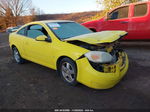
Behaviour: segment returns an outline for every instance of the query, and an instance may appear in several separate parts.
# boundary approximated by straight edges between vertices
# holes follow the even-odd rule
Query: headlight
[[[106,63],[111,62],[113,58],[109,53],[101,51],[91,51],[85,54],[85,56],[91,61],[97,63]]]

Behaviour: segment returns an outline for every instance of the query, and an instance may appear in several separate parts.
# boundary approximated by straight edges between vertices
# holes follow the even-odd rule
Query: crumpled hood
[[[100,32],[99,32],[87,34],[82,35],[74,37],[68,39],[64,39],[64,41],[80,41],[90,44],[94,44],[107,43],[111,43],[119,39],[127,34],[127,32],[123,31],[102,31]]]

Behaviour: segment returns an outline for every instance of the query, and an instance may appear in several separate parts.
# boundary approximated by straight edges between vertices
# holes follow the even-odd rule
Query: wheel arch
[[[13,44],[11,45],[11,49],[15,48],[14,47],[18,48]]]
[[[61,60],[65,58],[69,58],[70,59],[74,62],[76,67],[77,67],[77,65],[75,61],[76,60],[74,60],[71,58],[67,56],[60,56],[57,60],[56,65],[56,69],[58,69],[58,66]]]
[[[24,58],[22,55],[22,52],[20,47],[15,45],[16,44],[11,44],[13,45],[10,45],[11,50],[14,50],[12,49],[16,47],[18,50],[20,54],[20,56]]]

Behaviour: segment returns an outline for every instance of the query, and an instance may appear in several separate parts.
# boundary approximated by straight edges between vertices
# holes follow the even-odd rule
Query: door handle
[[[121,21],[120,23],[125,24],[123,23],[128,23],[128,21]]]

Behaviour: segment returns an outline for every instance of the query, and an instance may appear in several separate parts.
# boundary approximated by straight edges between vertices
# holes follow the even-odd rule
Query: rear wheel
[[[25,60],[21,57],[19,52],[17,48],[15,47],[13,47],[12,51],[13,49],[13,56],[15,61],[19,64],[23,64]]]
[[[68,58],[65,58],[61,60],[58,66],[58,71],[64,81],[68,83],[70,85],[71,85],[75,86],[77,83],[76,79],[77,77],[77,70],[76,65],[73,60],[72,60]]]

